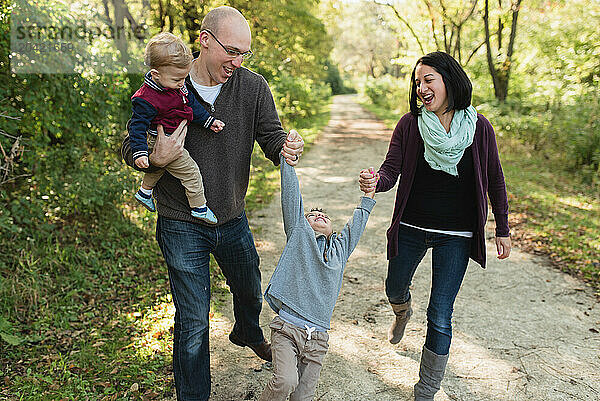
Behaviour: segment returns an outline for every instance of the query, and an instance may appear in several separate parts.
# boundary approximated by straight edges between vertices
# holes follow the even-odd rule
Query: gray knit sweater
[[[284,304],[302,318],[327,329],[330,329],[330,321],[337,298],[341,288],[344,269],[350,255],[356,246],[365,227],[376,200],[366,197],[362,197],[352,216],[341,232],[332,234],[328,240],[323,234],[316,234],[304,216],[303,204],[297,177],[294,169],[281,158],[281,199],[285,233],[287,237],[287,243],[265,292],[265,299],[277,314]]]
[[[271,92],[266,81],[262,76],[242,67],[235,70],[233,74],[222,87],[212,107],[199,96],[188,77],[185,82],[190,96],[195,96],[211,115],[225,123],[225,128],[219,134],[196,124],[189,124],[185,144],[185,148],[198,165],[203,179],[204,191],[208,205],[217,217],[220,225],[228,222],[241,214],[245,206],[245,198],[249,181],[251,157],[255,141],[259,144],[264,153],[276,166],[279,162],[279,154],[285,141],[286,135],[281,125]],[[158,213],[164,217],[201,224],[198,220],[191,216],[188,201],[181,182],[166,172],[159,181],[154,190]],[[123,157],[129,165],[133,165],[128,143],[124,142],[122,150]]]

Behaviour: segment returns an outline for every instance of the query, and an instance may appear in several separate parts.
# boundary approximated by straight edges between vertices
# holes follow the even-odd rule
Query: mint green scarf
[[[421,113],[418,117],[418,127],[425,146],[425,159],[432,169],[443,171],[454,176],[458,176],[457,165],[461,159],[466,148],[472,144],[476,127],[477,117],[477,112],[473,106],[469,106],[466,110],[455,110],[450,127],[450,132],[447,133],[436,114],[425,109],[425,107],[421,107]]]

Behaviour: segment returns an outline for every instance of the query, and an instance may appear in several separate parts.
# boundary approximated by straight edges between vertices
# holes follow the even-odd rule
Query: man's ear
[[[199,41],[201,46],[206,48],[207,46],[208,48],[208,41],[209,33],[206,31],[201,31],[199,37],[198,36],[198,41]]]

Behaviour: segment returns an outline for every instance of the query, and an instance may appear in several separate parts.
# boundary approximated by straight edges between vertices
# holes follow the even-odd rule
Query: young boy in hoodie
[[[375,203],[374,192],[365,193],[350,219],[340,233],[333,232],[331,220],[321,209],[313,209],[305,214],[295,169],[281,156],[281,197],[283,217],[287,243],[265,292],[265,298],[277,315],[270,324],[273,361],[273,376],[260,397],[260,401],[284,401],[289,397],[290,401],[313,400],[324,357],[327,351],[331,316],[342,284],[344,268],[365,227],[370,213]]]

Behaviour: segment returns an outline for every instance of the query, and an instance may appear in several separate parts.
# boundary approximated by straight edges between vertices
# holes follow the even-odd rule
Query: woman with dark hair
[[[388,339],[393,345],[400,341],[412,312],[410,286],[415,271],[428,249],[432,247],[432,283],[427,315],[427,333],[421,356],[419,380],[414,387],[415,401],[431,400],[439,389],[447,363],[452,333],[451,320],[455,298],[461,285],[470,257],[485,269],[485,225],[487,218],[487,196],[489,195],[496,224],[496,238],[497,258],[504,259],[510,255],[511,245],[508,223],[508,206],[505,183],[499,158],[494,131],[491,124],[471,106],[472,85],[464,70],[454,58],[444,52],[434,52],[421,57],[417,62],[411,76],[410,111],[400,119],[393,133],[386,158],[376,174],[362,169],[359,181],[363,192],[375,187],[377,192],[389,191],[400,178],[391,225],[387,232],[388,273],[386,281],[386,293],[395,315],[395,319],[388,333]]]

